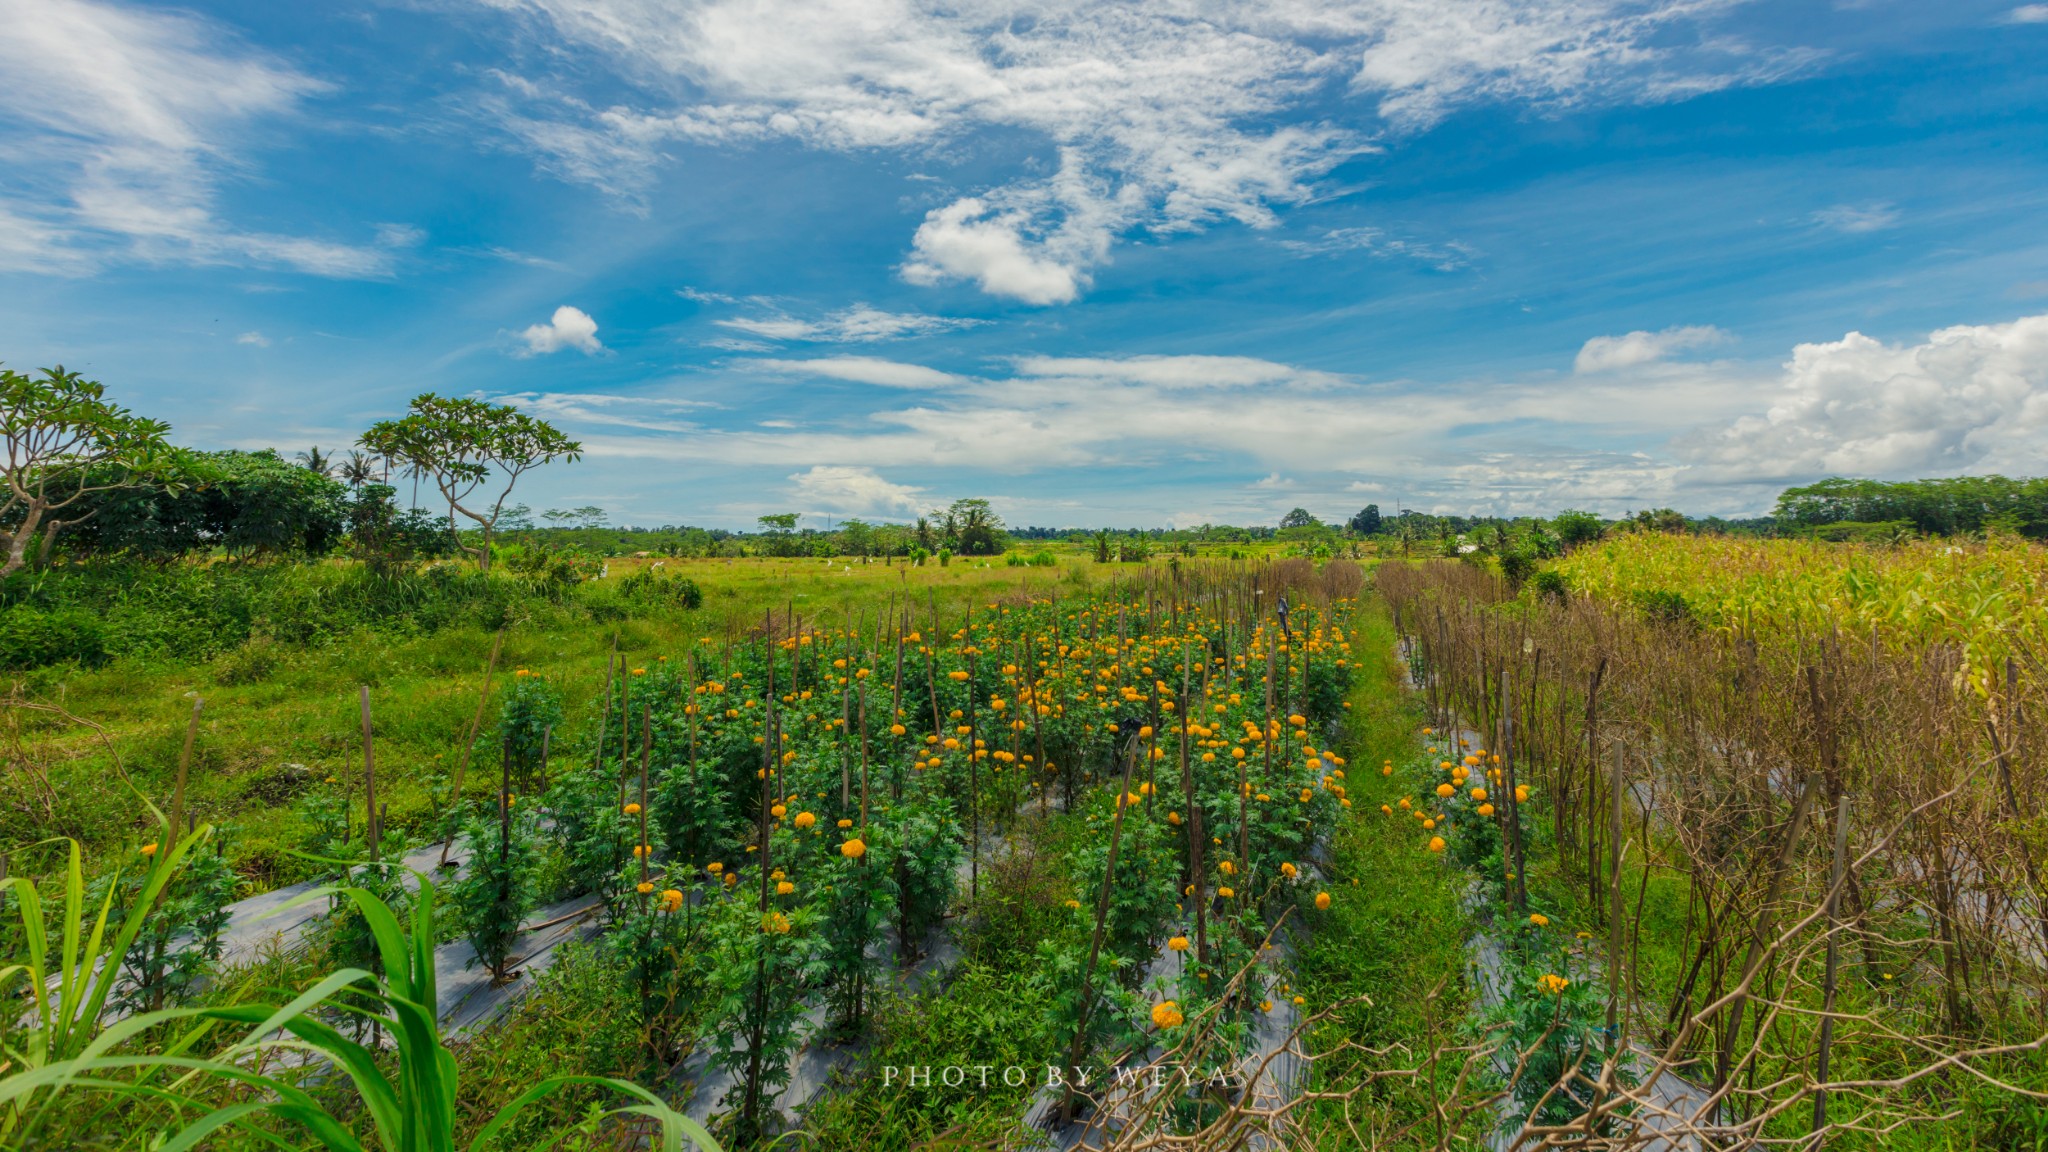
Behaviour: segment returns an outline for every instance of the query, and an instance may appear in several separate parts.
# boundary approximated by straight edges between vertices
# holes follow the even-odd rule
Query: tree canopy
[[[4,441],[6,498],[0,505],[0,520],[8,524],[8,548],[0,576],[10,575],[25,565],[29,543],[40,534],[45,557],[60,531],[92,516],[94,510],[79,506],[87,497],[140,483],[161,466],[168,452],[166,423],[137,416],[106,398],[104,385],[58,366],[42,370],[39,378],[0,367],[0,441]]]
[[[448,398],[429,393],[414,398],[405,417],[376,423],[361,437],[361,446],[376,454],[407,462],[433,481],[448,504],[451,531],[458,513],[474,523],[482,535],[481,547],[464,549],[477,559],[481,569],[489,569],[491,538],[506,500],[523,473],[556,459],[579,460],[582,446],[546,422],[526,415],[512,407],[473,398]],[[485,485],[495,472],[504,476],[504,484],[492,498]]]

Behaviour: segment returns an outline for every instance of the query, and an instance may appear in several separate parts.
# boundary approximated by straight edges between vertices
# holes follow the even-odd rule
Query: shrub
[[[47,612],[25,605],[17,605],[0,613],[0,665],[10,669],[26,669],[67,662],[90,665],[102,664],[107,656],[105,635],[99,618],[83,609],[65,608]]]
[[[1568,598],[1569,592],[1568,584],[1562,573],[1552,569],[1545,569],[1535,573],[1531,581],[1531,585],[1538,595],[1561,601]]]
[[[476,953],[475,960],[485,963],[495,979],[505,979],[510,952],[525,917],[535,904],[538,858],[535,822],[529,808],[520,811],[515,804],[513,813],[474,813],[466,828],[464,850],[468,863],[462,877],[451,886],[451,902]]]
[[[1668,624],[1690,623],[1694,620],[1693,610],[1683,593],[1674,590],[1652,589],[1638,589],[1630,594],[1631,603],[1644,618],[1653,622]]]

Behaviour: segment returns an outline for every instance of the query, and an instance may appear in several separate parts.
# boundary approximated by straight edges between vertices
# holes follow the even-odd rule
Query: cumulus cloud
[[[1659,361],[1676,352],[1710,345],[1728,339],[1727,333],[1713,326],[1671,327],[1657,332],[1638,330],[1619,336],[1597,337],[1587,340],[1575,358],[1574,371],[1578,373],[1606,372]]]
[[[867,343],[932,335],[974,327],[983,321],[912,313],[893,313],[858,303],[814,320],[807,320],[780,313],[768,316],[721,319],[713,321],[719,326],[774,340],[839,343]]]
[[[966,281],[991,294],[1049,306],[1076,299],[1119,237],[1137,228],[1165,235],[1232,221],[1263,229],[1336,164],[1478,101],[1545,109],[1592,101],[1661,101],[1783,75],[1808,57],[1756,50],[1705,28],[1726,0],[1332,0],[1246,0],[1230,4],[1078,4],[1063,0],[838,0],[475,0],[527,16],[546,42],[533,76],[504,73],[488,113],[549,171],[634,197],[647,196],[666,148],[678,142],[717,146],[782,138],[823,149],[936,151],[965,138],[1043,140],[1058,162],[934,207],[915,231],[901,273],[915,284]],[[630,100],[594,104],[577,94],[576,49],[630,87]]]
[[[807,511],[831,512],[844,516],[913,517],[928,504],[922,495],[926,489],[890,482],[868,467],[817,465],[804,472],[789,475],[788,479],[793,482],[792,495],[805,504]]]
[[[2006,17],[2011,23],[2026,24],[2048,23],[2048,4],[2029,4],[2013,8]]]
[[[328,277],[381,276],[390,266],[389,244],[353,245],[312,238],[238,229],[217,215],[218,186],[238,167],[237,151],[254,123],[288,115],[326,86],[248,48],[209,20],[188,14],[82,0],[0,0],[0,155],[16,190],[0,212],[0,268],[81,273],[118,258],[213,264],[273,265]]]
[[[1834,474],[1885,477],[1909,477],[1969,470],[2038,474],[2048,467],[2048,314],[2001,324],[1941,328],[1918,344],[1889,345],[1853,331],[1838,341],[1797,345],[1784,369],[1777,396],[1765,414],[1745,416],[1721,428],[1685,440],[1684,447],[1693,461],[1722,474],[1777,478],[1804,478]]]
[[[598,326],[592,317],[575,307],[564,305],[557,308],[548,323],[529,326],[518,335],[526,344],[521,354],[526,356],[551,354],[565,348],[574,348],[588,355],[594,355],[604,350],[596,335]]]
[[[248,331],[236,336],[236,344],[266,347],[270,346],[271,341],[259,331]]]
[[[1859,205],[1846,204],[1836,205],[1817,211],[1812,216],[1813,222],[1823,227],[1850,234],[1878,231],[1896,226],[1900,214],[1894,205],[1887,203],[1872,203]]]
[[[929,367],[873,357],[842,356],[803,360],[793,360],[765,358],[746,362],[749,367],[795,374],[820,376],[832,379],[899,389],[937,389],[961,383],[961,378]]]

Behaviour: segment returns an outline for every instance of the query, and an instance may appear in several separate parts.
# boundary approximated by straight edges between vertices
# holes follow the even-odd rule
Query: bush
[[[26,669],[67,662],[89,665],[101,664],[107,657],[105,638],[100,617],[81,609],[65,608],[47,612],[26,605],[18,605],[0,613],[0,665],[8,669]]]
[[[1551,568],[1536,572],[1531,581],[1531,585],[1538,595],[1562,601],[1568,598],[1569,592],[1568,584],[1562,573]]]
[[[1693,622],[1694,617],[1692,607],[1682,593],[1672,590],[1639,589],[1630,594],[1630,602],[1646,619],[1657,623],[1676,624]]]

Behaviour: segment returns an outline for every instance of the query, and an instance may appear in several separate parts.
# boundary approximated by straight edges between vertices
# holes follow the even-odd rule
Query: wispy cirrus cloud
[[[934,335],[968,329],[984,322],[979,320],[912,313],[893,313],[860,303],[808,320],[780,312],[762,316],[725,318],[712,321],[716,325],[770,340],[835,343],[869,343]]]
[[[1880,231],[1896,226],[1901,216],[1895,205],[1883,202],[1863,204],[1839,204],[1814,212],[1811,218],[1814,223],[1835,231],[1852,234]]]
[[[219,185],[237,174],[244,140],[258,123],[296,115],[306,99],[327,92],[328,85],[243,45],[222,27],[199,16],[84,0],[0,0],[0,162],[9,168],[12,190],[0,204],[0,268],[80,275],[115,260],[278,266],[316,275],[346,278],[384,276],[392,266],[392,252],[417,240],[387,224],[374,244],[358,244],[239,228],[219,215]]]
[[[931,209],[911,237],[901,274],[915,284],[969,281],[988,294],[1044,305],[1068,303],[1084,292],[1120,237],[1136,229],[1168,236],[1230,221],[1261,229],[1276,223],[1276,210],[1309,199],[1313,182],[1341,162],[1433,125],[1457,107],[1486,101],[1542,109],[1600,101],[1662,102],[1729,85],[1768,81],[1805,65],[1811,54],[1764,51],[1725,37],[1673,35],[1680,27],[1703,28],[1737,0],[1402,0],[1265,0],[1193,6],[856,0],[824,5],[793,0],[477,0],[524,17],[547,62],[526,75],[505,71],[488,112],[551,172],[638,198],[649,194],[669,145],[732,146],[779,138],[834,151],[932,151],[971,134],[1013,129],[1051,148],[1051,170],[996,182]],[[596,105],[580,97],[579,68],[596,68],[631,85],[632,98]]]

